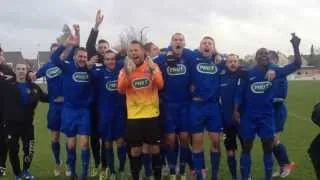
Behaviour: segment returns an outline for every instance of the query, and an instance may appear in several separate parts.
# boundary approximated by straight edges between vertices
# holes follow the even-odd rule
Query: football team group
[[[237,54],[222,55],[217,52],[214,39],[208,35],[202,38],[197,49],[193,50],[185,48],[185,36],[181,33],[173,33],[169,46],[160,50],[153,42],[143,44],[136,40],[130,42],[126,53],[118,53],[110,48],[109,42],[101,38],[96,45],[100,24],[104,21],[100,9],[97,13],[95,25],[91,31],[85,48],[80,46],[80,29],[78,25],[73,26],[74,31],[63,42],[51,44],[51,59],[36,72],[30,72],[25,62],[17,62],[12,69],[6,65],[2,49],[0,53],[1,122],[0,139],[0,176],[6,176],[6,162],[7,152],[16,180],[25,179],[34,179],[29,170],[34,152],[34,114],[39,101],[48,102],[47,125],[52,134],[51,148],[56,166],[52,176],[62,176],[62,169],[70,179],[87,179],[91,176],[103,179],[139,180],[139,178],[159,180],[166,177],[172,180],[193,178],[199,180],[209,178],[215,180],[219,179],[219,171],[221,151],[221,144],[224,143],[231,180],[248,180],[255,176],[251,172],[251,151],[256,134],[261,138],[263,153],[264,179],[271,180],[273,176],[287,177],[295,167],[295,163],[289,159],[285,145],[280,142],[279,133],[283,132],[287,116],[286,99],[288,87],[286,76],[301,68],[301,58],[299,50],[300,39],[293,33],[291,41],[294,55],[291,63],[282,67],[277,65],[279,59],[276,51],[263,48],[258,49],[255,56],[255,65],[249,68],[240,66]],[[60,140],[60,131],[67,137],[65,167],[60,156],[61,147]],[[82,173],[78,178],[76,170],[76,158],[77,140],[80,145]],[[34,81],[42,77],[46,78],[47,93],[42,90]],[[237,176],[238,164],[236,159],[237,142],[240,142],[241,154],[239,165],[241,174]],[[205,157],[204,150],[205,132],[209,140],[210,157]],[[22,169],[20,166],[19,153],[19,143],[21,139],[24,153]],[[125,172],[126,156],[130,164],[130,175]],[[279,165],[278,171],[273,172],[273,157]],[[211,169],[206,168],[205,159],[210,159]],[[94,156],[94,164],[90,166],[90,155]],[[118,164],[114,159],[116,151]]]

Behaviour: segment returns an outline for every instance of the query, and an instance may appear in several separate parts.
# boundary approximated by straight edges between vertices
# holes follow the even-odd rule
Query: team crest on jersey
[[[51,79],[52,78],[54,78],[62,74],[62,70],[58,67],[51,67],[53,68],[49,68],[46,72],[46,76]]]
[[[263,92],[267,91],[270,87],[271,89],[272,83],[268,81],[265,81],[261,82],[256,82],[252,84],[251,84],[250,88],[253,93],[258,94],[265,93]]]
[[[177,64],[177,66],[173,67],[169,67],[168,65],[167,70],[168,75],[174,76],[177,75],[182,75],[186,73],[186,66],[183,64]]]
[[[149,79],[147,78],[138,78],[140,79],[136,79],[132,81],[132,87],[136,89],[141,89],[146,88],[151,85],[151,83]]]
[[[89,76],[87,72],[75,72],[74,74],[73,72],[72,79],[76,82],[88,82],[89,80]]]
[[[198,72],[208,74],[213,74],[217,73],[218,70],[215,64],[207,63],[201,63],[197,64],[197,68],[196,66]]]
[[[109,91],[116,91],[117,89],[117,80],[113,80],[115,81],[110,81],[106,83],[106,89]]]
[[[27,87],[26,91],[28,95],[31,94],[31,90],[28,88]]]

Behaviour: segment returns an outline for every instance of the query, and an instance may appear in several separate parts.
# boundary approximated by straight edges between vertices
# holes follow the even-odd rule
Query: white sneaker
[[[163,166],[162,169],[162,176],[169,176],[170,174],[170,170],[168,166]]]
[[[0,177],[2,177],[6,176],[6,168],[2,167],[0,167]]]
[[[64,162],[60,161],[60,165],[56,165],[56,166],[53,173],[54,173],[55,178],[56,177],[61,175],[61,170],[63,163]]]
[[[290,175],[292,171],[296,168],[296,164],[294,162],[290,162],[290,163],[284,166],[285,167],[281,169],[283,170],[280,172],[280,177],[283,178],[284,178]]]
[[[71,173],[72,175],[71,170],[69,167],[66,167],[65,172],[65,176],[67,177],[71,177]]]

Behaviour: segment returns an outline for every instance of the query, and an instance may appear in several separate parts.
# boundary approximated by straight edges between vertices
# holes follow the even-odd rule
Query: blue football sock
[[[272,178],[272,174],[273,162],[272,153],[268,154],[264,154],[264,166],[265,176],[265,180],[271,180]]]
[[[227,161],[228,165],[232,178],[233,179],[237,179],[237,165],[235,156],[228,156]]]
[[[273,149],[273,153],[280,167],[282,167],[290,162],[289,161],[289,160],[286,148],[285,147],[283,144],[280,144],[276,145]]]
[[[197,180],[199,179],[201,180],[203,179],[202,174],[202,168],[203,170],[205,166],[204,159],[204,152],[200,152],[198,153],[193,153],[193,162],[194,168],[196,175]]]
[[[220,161],[220,152],[211,152],[211,163],[212,169],[211,167],[212,171],[212,178],[210,179],[215,180],[219,179],[218,178],[218,176]]]
[[[82,169],[82,177],[87,177],[88,175],[88,171],[90,159],[90,153],[89,149],[82,149],[81,151]]]
[[[177,147],[178,146],[173,146],[175,147],[168,147],[167,152],[167,158],[170,170],[170,174],[174,175],[175,174],[176,174],[177,156],[178,158],[177,149],[176,151]]]
[[[240,160],[240,165],[241,175],[242,179],[248,179],[250,175],[251,171],[251,165],[252,163],[251,158],[251,154],[246,153],[242,153]]]
[[[142,158],[144,169],[145,175],[146,177],[150,177],[152,174],[152,155],[150,154],[144,154],[143,153]]]
[[[52,141],[51,146],[52,150],[55,160],[56,164],[59,165],[61,164],[60,159],[60,142],[58,141]]]
[[[167,165],[166,164],[166,151],[164,146],[160,146],[161,161],[163,166]]]
[[[75,148],[69,149],[68,147],[67,156],[67,163],[69,167],[71,172],[71,176],[75,176],[76,174],[75,168],[77,167],[75,167],[76,163],[76,152]]]
[[[182,174],[180,175],[185,174],[185,170],[186,164],[187,163],[189,154],[188,154],[189,152],[187,151],[190,151],[188,146],[181,145],[180,148],[180,165],[179,163],[180,169],[179,167],[180,172],[178,173]]]
[[[124,146],[120,146],[122,147],[118,147],[118,152],[117,150],[118,154],[119,166],[119,171],[122,172],[124,171],[126,159],[126,147]]]
[[[189,167],[192,171],[194,169],[193,162],[193,154],[190,147],[189,149],[188,147],[187,152],[188,150],[187,162],[189,166]]]
[[[111,148],[106,148],[106,159],[108,166],[109,170],[110,168],[111,173],[115,173],[114,162],[114,154],[113,147],[109,147]]]

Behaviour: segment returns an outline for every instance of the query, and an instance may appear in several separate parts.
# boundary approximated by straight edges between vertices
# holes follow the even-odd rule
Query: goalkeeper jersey
[[[139,66],[127,77],[124,68],[120,72],[118,80],[118,88],[120,92],[126,94],[126,102],[128,119],[130,120],[157,117],[159,116],[159,101],[158,90],[162,88],[164,83],[163,80],[162,75],[160,71],[158,66],[156,64],[156,70],[153,72],[150,71],[148,66],[146,62]]]

